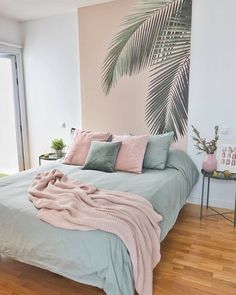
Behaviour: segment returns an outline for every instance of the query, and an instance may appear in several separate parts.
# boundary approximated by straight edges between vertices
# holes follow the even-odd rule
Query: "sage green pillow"
[[[112,142],[106,142],[92,141],[88,154],[85,164],[83,168],[83,169],[88,170],[98,170],[106,172],[113,172],[117,156],[122,143],[123,142],[118,142],[114,143]]]
[[[144,159],[143,167],[149,169],[158,169],[162,170],[165,169],[169,150],[170,145],[173,139],[174,132],[169,132],[171,133],[167,133],[159,135],[154,135],[150,136],[146,150],[145,154]]]

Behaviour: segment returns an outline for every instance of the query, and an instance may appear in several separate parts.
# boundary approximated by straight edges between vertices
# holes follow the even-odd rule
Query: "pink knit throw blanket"
[[[115,234],[121,239],[127,248],[131,258],[133,269],[135,288],[139,295],[153,295],[153,269],[160,260],[160,228],[158,224],[163,218],[153,210],[151,203],[140,196],[129,193],[104,190],[97,189],[94,185],[70,181],[61,171],[55,169],[49,172],[39,173],[34,179],[32,185],[28,191],[29,195],[29,199],[38,210],[38,218],[57,227],[73,230],[87,230],[96,229]]]

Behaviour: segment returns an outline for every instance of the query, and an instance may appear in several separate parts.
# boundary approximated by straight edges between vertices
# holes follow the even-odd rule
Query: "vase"
[[[57,158],[61,158],[62,156],[62,150],[56,150],[56,154]]]
[[[204,171],[209,172],[207,173],[211,173],[216,170],[217,170],[217,161],[215,155],[216,154],[207,154],[207,152],[205,155],[205,159],[204,159],[202,167]]]

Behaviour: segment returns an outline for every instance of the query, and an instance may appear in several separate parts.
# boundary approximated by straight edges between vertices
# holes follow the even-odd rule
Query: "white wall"
[[[227,0],[223,1],[217,0],[193,0],[192,33],[192,52],[190,82],[189,113],[189,127],[192,123],[200,130],[202,135],[209,138],[213,137],[213,129],[215,125],[219,125],[220,129],[230,127],[230,132],[228,136],[224,136],[220,133],[221,139],[233,139],[236,144],[236,60],[235,56],[236,52],[236,40],[235,36],[236,26],[236,20],[235,16],[236,0]],[[214,204],[221,207],[226,207],[233,208],[234,204],[235,184],[230,184],[225,182],[213,181],[212,183],[210,196]],[[193,144],[191,137],[192,133],[189,128],[188,141],[188,153],[192,158],[200,170],[202,162],[203,156],[197,156]],[[201,188],[201,179],[200,179],[191,196],[191,201],[196,202],[200,202]]]
[[[68,144],[69,138],[69,131],[71,127],[80,125],[80,97],[79,60],[77,12],[61,15],[24,23],[23,26],[25,39],[24,44],[24,64],[26,88],[26,94],[29,134],[31,165],[35,167],[38,163],[38,155],[50,150],[51,141],[53,138],[62,137]],[[67,129],[60,128],[61,122],[66,122]]]
[[[17,45],[21,45],[23,40],[21,32],[21,27],[19,23],[15,21],[9,19],[2,16],[0,16],[0,42],[10,43],[13,44]]]

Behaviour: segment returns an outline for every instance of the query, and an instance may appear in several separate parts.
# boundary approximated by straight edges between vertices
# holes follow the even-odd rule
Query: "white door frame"
[[[30,168],[29,151],[28,128],[27,124],[26,101],[25,96],[24,77],[23,70],[22,51],[22,47],[4,43],[0,43],[0,55],[10,58],[12,60],[13,72],[14,78],[13,76],[14,84],[14,100],[15,112],[16,130],[18,154],[19,170],[21,171]]]

